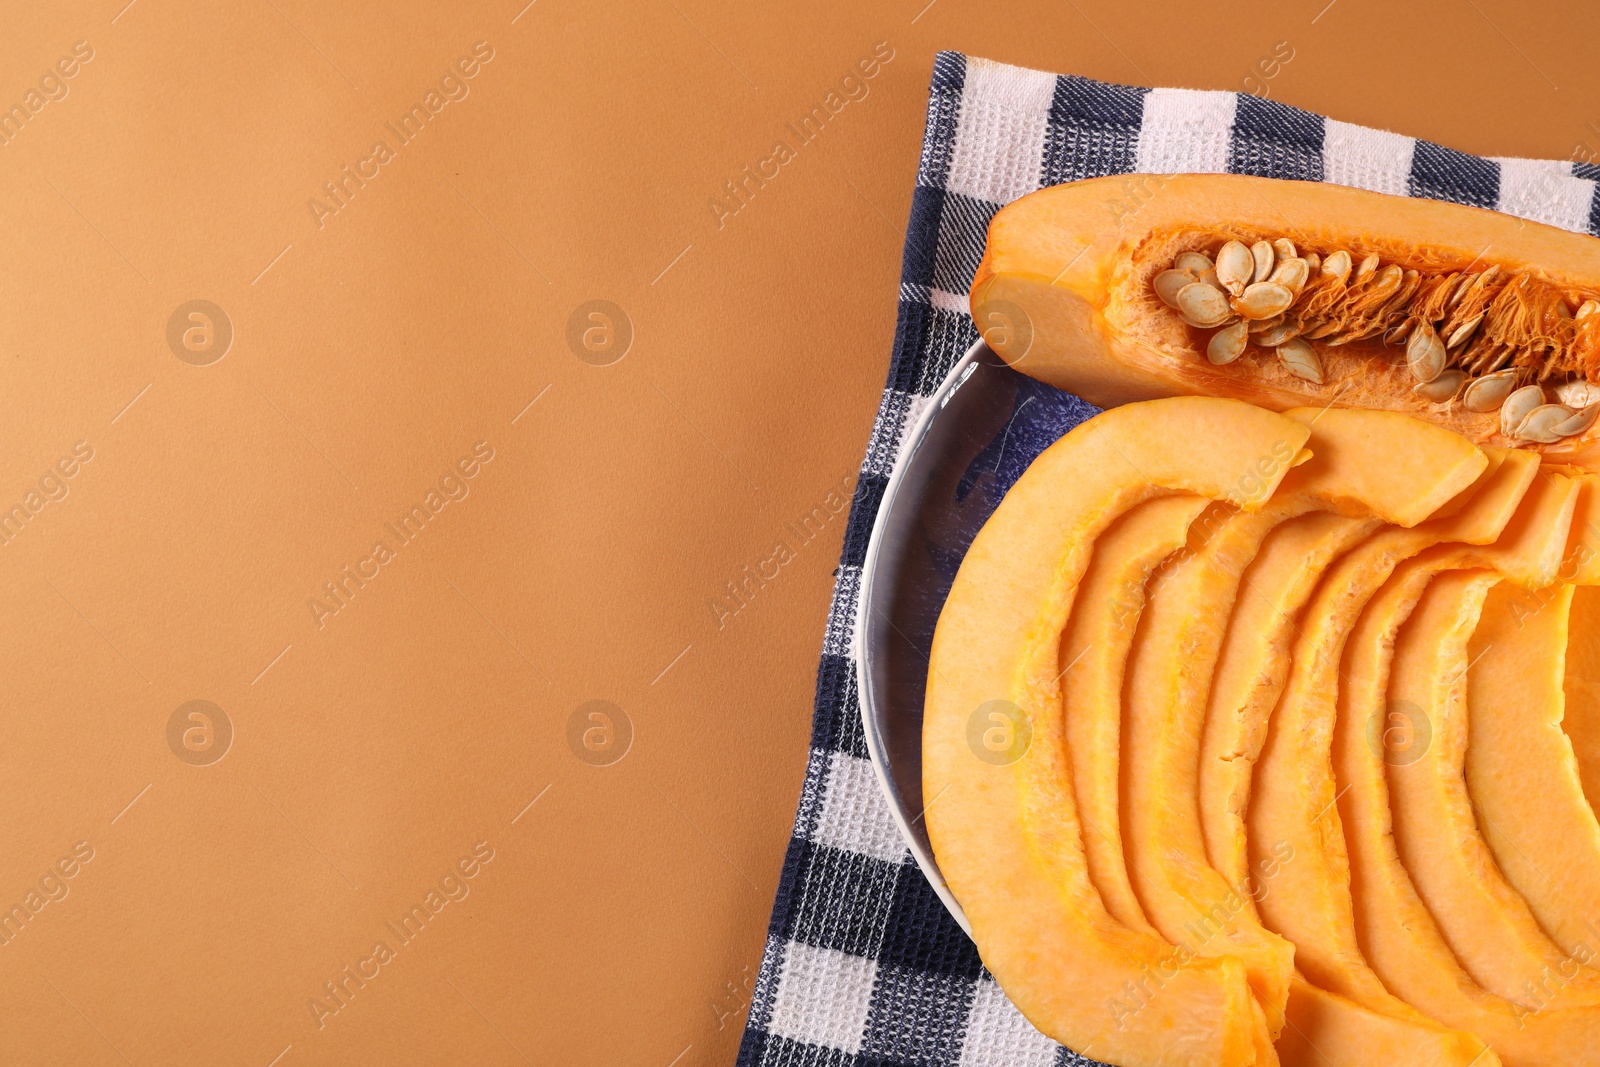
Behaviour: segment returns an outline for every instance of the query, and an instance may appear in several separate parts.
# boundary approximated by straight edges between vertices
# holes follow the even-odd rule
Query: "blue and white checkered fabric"
[[[936,59],[902,271],[897,331],[887,382],[853,501],[819,668],[809,765],[738,1060],[739,1067],[1041,1067],[1090,1063],[1033,1030],[988,976],[971,942],[945,911],[904,847],[868,761],[857,698],[853,638],[860,573],[869,534],[905,434],[955,361],[978,338],[968,311],[968,289],[984,249],[987,223],[1002,205],[1044,186],[1111,174],[1228,172],[1339,184],[1482,206],[1579,232],[1600,234],[1600,165],[1477,157],[1425,141],[1324,118],[1272,101],[1234,92],[1125,87],[941,53]]]

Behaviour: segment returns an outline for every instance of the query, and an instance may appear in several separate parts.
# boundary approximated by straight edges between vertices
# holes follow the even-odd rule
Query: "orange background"
[[[1562,157],[1600,149],[1600,72],[1593,12],[1578,2],[1124,4],[1107,1],[759,4],[696,0],[313,4],[302,0],[10,3],[0,41],[0,109],[25,108],[0,152],[0,507],[20,506],[1,549],[0,907],[39,905],[0,948],[0,1064],[728,1064],[734,1055],[805,762],[813,677],[844,520],[832,495],[852,484],[884,378],[932,53],[940,48],[1129,83],[1239,89],[1485,154]],[[715,200],[875,50],[891,56],[819,137],[800,147],[736,213]],[[777,574],[741,605],[717,597],[789,541]],[[217,304],[234,334],[219,360],[220,320],[168,320],[195,299]],[[435,909],[408,944],[390,929],[414,905]],[[416,504],[427,524],[409,543],[386,528]],[[387,128],[417,103],[426,122],[407,144]],[[176,708],[196,699],[215,709],[168,730]],[[621,309],[598,321],[572,315],[596,299]],[[441,81],[481,41],[472,77]],[[807,513],[821,532],[807,541],[788,532]]]

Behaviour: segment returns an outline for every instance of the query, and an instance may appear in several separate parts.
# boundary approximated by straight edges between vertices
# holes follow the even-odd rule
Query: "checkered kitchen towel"
[[[959,356],[977,339],[966,297],[985,244],[987,223],[1000,206],[1038,188],[1088,177],[1125,173],[1227,172],[1332,183],[1488,207],[1576,231],[1600,234],[1600,165],[1476,157],[1424,141],[1338,122],[1254,96],[1230,92],[1135,88],[1011,67],[943,52],[935,60],[924,141],[904,255],[897,330],[887,382],[853,501],[819,668],[810,759],[738,1060],[739,1067],[850,1067],[916,1065],[1023,1067],[1089,1063],[1034,1031],[984,970],[972,943],[943,909],[900,838],[868,761],[857,698],[854,629],[860,573],[868,537],[906,431]]]

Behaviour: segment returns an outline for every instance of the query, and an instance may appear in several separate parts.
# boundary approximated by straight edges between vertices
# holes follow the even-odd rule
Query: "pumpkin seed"
[[[1179,290],[1197,280],[1195,276],[1186,271],[1175,269],[1169,269],[1158,274],[1154,280],[1153,289],[1162,301],[1172,307],[1177,308],[1177,294]]]
[[[1384,336],[1383,340],[1384,344],[1397,344],[1406,340],[1415,324],[1415,320],[1407,319],[1389,330]]]
[[[1234,296],[1238,296],[1253,279],[1254,260],[1249,248],[1239,241],[1231,240],[1224,244],[1218,253],[1215,268],[1217,277],[1225,289]]]
[[[1207,347],[1207,357],[1210,362],[1217,365],[1224,365],[1232,362],[1245,352],[1248,337],[1247,324],[1243,319],[1219,330],[1212,335]]]
[[[1298,335],[1299,328],[1296,323],[1280,321],[1278,323],[1254,335],[1255,342],[1262,347],[1275,348],[1292,338]],[[1258,324],[1251,323],[1252,328]]]
[[[1583,302],[1573,316],[1574,320],[1582,320],[1600,310],[1600,301],[1590,299]]]
[[[1190,251],[1181,253],[1176,257],[1174,265],[1177,269],[1186,270],[1198,277],[1202,274],[1212,269],[1214,265],[1210,257],[1198,252]]]
[[[1195,325],[1206,328],[1220,325],[1231,317],[1232,313],[1224,291],[1205,282],[1196,281],[1182,287],[1176,295],[1176,305],[1179,311]]]
[[[1559,432],[1556,428],[1574,416],[1570,409],[1558,404],[1550,404],[1536,407],[1524,418],[1516,430],[1516,437],[1546,444],[1556,443],[1565,435]]]
[[[1463,364],[1470,373],[1482,374],[1503,369],[1517,354],[1517,350],[1514,346],[1492,342],[1480,345],[1476,344],[1469,346],[1467,352],[1471,353],[1474,348],[1478,351],[1470,355],[1470,366]]]
[[[1580,379],[1564,383],[1555,389],[1557,401],[1576,411],[1580,410],[1600,401],[1600,385]]]
[[[1273,248],[1280,260],[1297,258],[1298,254],[1294,243],[1286,238],[1277,238],[1272,241]]]
[[[1321,258],[1317,253],[1310,252],[1304,254],[1301,258],[1307,263],[1308,271],[1312,274],[1316,274],[1320,268]]]
[[[1276,346],[1277,356],[1284,367],[1296,376],[1318,385],[1323,384],[1323,371],[1321,362],[1310,343],[1300,338],[1292,338]]]
[[[1570,437],[1579,435],[1587,431],[1595,422],[1600,413],[1600,405],[1591,404],[1574,413],[1571,417],[1553,427],[1553,431],[1561,437]]]
[[[1363,294],[1367,299],[1378,300],[1385,300],[1395,294],[1401,287],[1405,279],[1406,272],[1397,264],[1390,264],[1375,272],[1371,287]]]
[[[1254,268],[1252,280],[1256,282],[1264,281],[1269,277],[1275,263],[1275,253],[1271,244],[1263,239],[1253,244],[1250,249],[1253,258]]]
[[[1239,298],[1233,302],[1234,309],[1246,319],[1259,320],[1270,318],[1287,310],[1293,301],[1294,295],[1288,288],[1275,282],[1265,281],[1255,283],[1247,287]]]
[[[1542,388],[1535,383],[1516,390],[1509,395],[1501,407],[1501,429],[1504,436],[1514,438],[1519,436],[1518,432],[1524,419],[1533,411],[1545,403]]]
[[[1446,343],[1446,347],[1452,349],[1457,347],[1470,337],[1483,318],[1482,313],[1467,322],[1462,324],[1453,331]]]
[[[1468,378],[1464,371],[1452,369],[1442,373],[1431,381],[1419,382],[1413,386],[1413,392],[1431,401],[1440,402],[1451,400],[1459,391]]]
[[[1368,253],[1356,267],[1350,282],[1351,285],[1358,284],[1374,274],[1377,270],[1380,262],[1379,257],[1374,253]]]
[[[1440,376],[1446,365],[1446,348],[1431,325],[1424,323],[1411,332],[1406,344],[1407,365],[1414,379],[1423,383],[1431,382]]]
[[[1339,250],[1329,255],[1321,264],[1321,275],[1344,281],[1350,273],[1352,262],[1350,255],[1347,251]]]
[[[1506,369],[1474,379],[1467,387],[1463,396],[1463,404],[1468,410],[1480,413],[1494,411],[1500,408],[1514,388],[1516,377],[1515,369]]]
[[[1304,260],[1297,258],[1279,259],[1279,261],[1268,280],[1284,286],[1297,296],[1301,292],[1309,278],[1310,271]]]

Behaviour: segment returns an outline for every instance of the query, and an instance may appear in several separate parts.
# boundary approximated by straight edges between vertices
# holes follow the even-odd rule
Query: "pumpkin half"
[[[1448,427],[1478,443],[1531,446],[1574,466],[1600,467],[1600,241],[1484,209],[1323,184],[1230,175],[1150,176],[1133,208],[1122,177],[1091,179],[1039,190],[1001,209],[990,223],[987,249],[970,291],[974,322],[990,346],[1017,369],[1107,407],[1131,401],[1186,394],[1236,398],[1279,411],[1310,404],[1399,410]]]

